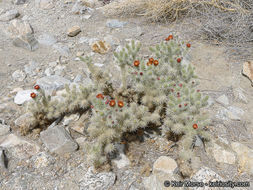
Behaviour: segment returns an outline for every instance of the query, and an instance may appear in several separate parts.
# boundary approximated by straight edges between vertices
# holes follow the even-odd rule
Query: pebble
[[[26,3],[26,0],[13,0],[13,3],[16,5],[20,5]]]
[[[52,9],[54,7],[54,3],[53,0],[35,0],[35,4],[40,8],[45,10]]]
[[[1,124],[0,122],[0,136],[3,136],[9,133],[10,131],[10,126],[5,124]]]
[[[114,163],[118,169],[121,169],[130,165],[130,161],[126,155],[122,153],[121,152],[117,158],[112,160],[112,163]]]
[[[50,46],[54,45],[57,41],[52,35],[48,34],[43,34],[38,37],[38,41],[41,45]]]
[[[10,10],[5,13],[1,15],[0,16],[0,21],[8,21],[12,20],[20,15],[18,11],[14,9],[15,10]]]
[[[15,97],[14,98],[14,103],[18,105],[21,105],[28,101],[31,101],[32,99],[30,96],[30,95],[32,92],[36,93],[36,91],[34,90],[21,90],[23,91],[18,91]]]
[[[162,172],[166,174],[173,174],[173,173],[178,166],[177,165],[176,161],[173,159],[167,156],[162,156],[158,158],[155,162],[153,166],[153,172],[156,173]]]
[[[25,73],[30,76],[34,76],[39,72],[40,68],[40,67],[39,63],[34,61],[30,61],[28,65],[27,63],[24,68]]]
[[[60,55],[68,57],[70,55],[70,51],[69,47],[64,45],[60,43],[57,43],[53,45],[53,48],[59,52],[60,54]]]
[[[26,75],[23,71],[19,70],[17,70],[12,74],[12,78],[16,81],[22,82],[26,77]]]
[[[120,28],[124,27],[127,23],[128,22],[120,22],[119,20],[115,19],[110,19],[112,20],[108,20],[106,23],[106,26],[112,28]]]
[[[227,96],[225,95],[223,95],[219,97],[216,99],[217,102],[225,106],[228,106],[229,104],[229,100]]]
[[[38,43],[38,42],[35,38],[33,34],[25,34],[25,35],[13,39],[13,45],[17,47],[20,47],[26,49],[30,51],[34,51],[39,48]]]
[[[242,74],[247,77],[250,81],[252,86],[253,86],[253,61],[247,61],[243,63],[243,67]]]
[[[46,130],[41,132],[40,135],[40,137],[42,141],[49,150],[49,151],[53,153],[62,154],[70,152],[74,152],[78,148],[78,144],[73,140],[69,133],[65,130],[63,126],[57,126],[51,127]]]
[[[73,37],[77,35],[81,32],[81,30],[79,26],[74,26],[70,28],[69,28],[67,33],[69,37]]]
[[[51,76],[54,75],[54,70],[53,69],[49,67],[49,69],[48,67],[45,71],[45,75],[47,76]]]

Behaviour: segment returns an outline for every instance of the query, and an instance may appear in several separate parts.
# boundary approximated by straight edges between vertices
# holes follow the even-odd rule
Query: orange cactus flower
[[[153,63],[154,61],[154,59],[153,58],[149,58],[149,62]]]
[[[139,60],[135,60],[134,62],[134,66],[138,67],[140,65],[140,61]]]
[[[197,124],[193,124],[193,128],[196,129],[198,128],[198,125]]]
[[[101,94],[99,94],[95,97],[98,98],[104,99],[104,96]]]
[[[169,40],[173,39],[173,35],[169,35],[168,38]]]
[[[154,60],[154,65],[157,66],[159,64],[158,60]]]
[[[116,103],[115,100],[111,100],[109,103],[110,106],[113,107],[114,107]]]
[[[121,109],[124,105],[123,101],[118,101],[118,105]]]
[[[152,64],[152,62],[147,62],[147,66],[153,65]]]
[[[190,45],[192,44],[188,43],[185,45],[189,48],[192,46]]]

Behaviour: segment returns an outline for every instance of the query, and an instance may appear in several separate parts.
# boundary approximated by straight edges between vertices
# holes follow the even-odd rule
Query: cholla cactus
[[[28,111],[32,113],[34,117],[34,118],[37,122],[32,126],[31,125],[29,129],[23,130],[25,129],[22,129],[23,133],[25,133],[29,131],[38,126],[39,127],[43,129],[47,127],[51,122],[65,115],[66,114],[82,110],[86,110],[89,108],[90,104],[88,98],[89,100],[89,95],[92,90],[92,87],[88,88],[84,88],[82,85],[78,86],[78,90],[74,84],[71,89],[68,85],[65,86],[66,92],[67,93],[63,94],[60,100],[53,97],[49,95],[47,97],[43,89],[41,89],[39,85],[35,85],[34,87],[37,91],[37,93],[31,93],[30,97],[31,96],[34,100],[35,101],[30,102],[27,107]]]
[[[88,150],[91,160],[97,165],[101,164],[106,161],[106,155],[114,150],[113,142],[119,141],[123,133],[138,129],[139,128],[148,127],[149,122],[154,122],[158,127],[160,126],[164,135],[173,134],[179,136],[183,136],[179,144],[181,147],[180,156],[185,159],[190,159],[184,155],[190,155],[192,144],[196,135],[208,140],[209,136],[204,127],[210,122],[205,116],[201,115],[200,109],[207,105],[208,96],[202,97],[201,92],[194,90],[198,83],[194,74],[194,68],[190,65],[182,65],[181,61],[188,51],[190,44],[186,44],[185,48],[179,43],[178,39],[174,39],[170,36],[163,42],[158,45],[154,48],[150,48],[154,55],[146,61],[142,58],[136,57],[142,44],[133,41],[124,48],[118,53],[114,53],[115,58],[121,69],[122,85],[120,89],[110,89],[111,93],[107,94],[109,98],[124,101],[128,106],[119,109],[111,109],[101,100],[93,100],[94,110],[91,119],[92,126],[88,130],[92,138],[96,139],[95,144],[88,146]],[[102,85],[100,92],[110,91],[106,89],[106,85]],[[136,118],[138,112],[142,114],[143,118]]]

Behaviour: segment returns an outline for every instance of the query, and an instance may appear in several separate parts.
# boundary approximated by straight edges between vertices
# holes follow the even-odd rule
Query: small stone
[[[9,153],[10,151],[11,153],[11,155],[19,159],[26,159],[38,153],[40,149],[41,148],[37,145],[33,143],[31,143],[13,134],[9,134],[0,144],[0,147],[7,148]]]
[[[66,126],[70,124],[71,122],[76,121],[80,118],[80,114],[72,114],[68,116],[65,116],[63,120],[63,125]]]
[[[240,121],[241,120],[241,116],[243,116],[244,112],[243,110],[237,107],[231,106],[229,106],[228,109],[227,114],[228,118],[232,120],[236,120]]]
[[[78,57],[85,55],[84,54],[84,52],[77,52],[76,55]]]
[[[53,0],[35,0],[35,3],[38,7],[39,5],[39,8],[46,10],[52,9],[54,7],[54,3]]]
[[[70,51],[69,47],[64,45],[60,43],[57,43],[53,45],[53,48],[57,50],[62,56],[64,56],[68,57],[70,53]]]
[[[32,160],[34,164],[34,168],[38,168],[36,169],[40,168],[47,167],[53,159],[48,155],[44,152],[40,152],[39,154],[33,156],[32,159]]]
[[[19,16],[20,15],[18,11],[16,10],[10,10],[5,13],[1,15],[0,16],[0,21],[9,21]]]
[[[31,101],[32,99],[30,96],[30,95],[32,92],[36,93],[36,91],[34,90],[21,90],[23,91],[19,91],[14,98],[14,103],[19,104],[17,105],[21,105],[23,104],[27,101]]]
[[[73,5],[72,9],[72,13],[77,14],[83,14],[87,11],[87,7],[82,4],[82,1],[78,0],[77,0],[75,4]]]
[[[64,70],[66,67],[67,66],[57,65],[54,69],[55,75],[62,76],[64,76],[65,72]]]
[[[124,27],[127,23],[128,22],[121,22],[115,19],[111,19],[113,20],[109,20],[106,22],[106,26],[112,28],[120,28]]]
[[[242,74],[248,78],[251,82],[252,87],[253,85],[253,61],[246,61],[245,63],[244,61],[243,67]]]
[[[83,80],[83,76],[80,74],[78,74],[73,81],[75,83],[81,83]]]
[[[8,134],[10,131],[10,126],[9,125],[1,124],[0,122],[0,136],[2,136]]]
[[[13,45],[17,47],[20,47],[26,49],[30,51],[36,51],[34,50],[38,49],[38,42],[35,38],[33,34],[28,34],[24,35],[20,37],[15,38],[13,41]]]
[[[1,147],[0,150],[0,170],[2,168],[3,169],[7,169],[7,162],[8,162],[7,158],[5,154],[5,152]]]
[[[87,20],[92,16],[90,15],[84,15],[83,17],[82,15],[82,20],[85,20],[83,19]]]
[[[213,147],[209,148],[208,149],[209,154],[213,157],[214,157],[214,158],[217,162],[229,164],[234,164],[236,160],[236,158],[233,152],[228,151],[223,148],[215,143],[214,142]]]
[[[78,144],[80,148],[80,149],[84,149],[86,145],[87,141],[88,140],[84,137],[80,137],[76,139],[75,139]]]
[[[155,162],[153,166],[153,172],[156,173],[162,172],[165,173],[169,174],[173,174],[173,173],[178,166],[177,165],[176,161],[173,159],[169,157],[166,156],[162,156],[158,158]]]
[[[130,165],[130,161],[126,155],[122,153],[121,152],[117,158],[112,160],[112,161],[116,166],[118,169],[121,169]]]
[[[57,66],[57,62],[51,62],[47,65],[49,65],[49,67],[53,67]]]
[[[57,42],[57,41],[52,35],[48,34],[43,34],[39,36],[38,39],[39,44],[47,46],[51,46]]]
[[[38,63],[34,61],[30,61],[29,64],[25,65],[25,68],[24,69],[26,74],[30,76],[34,76],[38,73],[36,72],[39,72],[40,67],[39,63]]]
[[[104,41],[96,41],[98,42],[94,42],[91,46],[93,51],[97,53],[103,54],[107,53],[110,49],[110,45],[108,44]]]
[[[53,127],[48,129],[40,133],[40,137],[42,141],[49,150],[51,152],[57,153],[58,154],[62,154],[70,152],[74,152],[78,147],[77,143],[73,140],[68,132],[61,126],[55,126]]]
[[[20,5],[26,3],[26,0],[13,0],[13,3],[16,5]]]
[[[106,35],[108,36],[104,37],[104,40],[110,44],[112,46],[120,45],[118,44],[120,43],[119,39],[118,39],[111,35]]]
[[[99,190],[104,189],[102,190],[107,190],[111,189],[115,182],[116,178],[116,177],[115,173],[109,172],[104,172],[95,174],[94,172],[94,168],[92,167],[90,167],[87,172],[82,178],[83,179],[79,180],[79,183],[81,187],[81,189],[89,190],[93,189],[94,190]]]
[[[225,95],[223,95],[216,99],[217,102],[225,106],[228,106],[229,104],[229,100],[227,96]]]
[[[16,81],[22,82],[26,77],[26,75],[23,71],[19,70],[17,70],[12,74],[12,78]]]
[[[47,76],[51,76],[54,75],[54,70],[51,68],[47,68],[45,71],[45,75]]]
[[[210,169],[206,167],[202,167],[198,172],[195,172],[197,173],[193,175],[190,181],[197,182],[209,183],[209,181],[213,182],[218,181],[224,181],[224,179],[216,173]],[[201,186],[201,190],[203,189],[204,190],[210,190],[210,187],[206,186],[202,187]],[[194,187],[193,190],[195,190],[199,189],[198,187]]]
[[[8,32],[11,38],[16,38],[22,36],[24,36],[28,34],[33,34],[33,30],[31,26],[27,21],[23,21],[15,19],[10,22],[10,26],[8,28]]]
[[[69,28],[67,33],[69,37],[73,37],[80,33],[81,31],[80,27],[78,26],[74,26],[70,28]]]
[[[245,96],[244,91],[242,88],[239,87],[233,90],[235,91],[233,92],[236,99],[246,104],[248,103],[247,97]]]
[[[252,175],[253,173],[253,150],[242,144],[238,142],[233,142],[231,145],[233,150],[237,153],[239,159],[238,164],[239,162],[239,172],[246,172]]]
[[[70,81],[60,76],[54,75],[50,76],[48,76],[41,78],[37,80],[36,84],[40,86],[41,88],[42,89],[46,91],[50,94],[54,91],[56,91],[64,88],[65,84],[70,84]]]

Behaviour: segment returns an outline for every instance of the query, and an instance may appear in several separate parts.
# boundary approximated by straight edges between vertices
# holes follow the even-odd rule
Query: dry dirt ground
[[[227,138],[228,142],[238,141],[253,149],[253,89],[248,79],[241,75],[242,66],[243,62],[239,62],[230,60],[222,45],[212,45],[199,41],[194,41],[187,39],[183,31],[178,30],[179,26],[171,24],[153,23],[148,23],[142,18],[138,18],[118,19],[127,23],[123,28],[113,29],[106,26],[107,19],[99,10],[94,10],[89,19],[81,19],[81,15],[76,15],[71,12],[73,4],[64,4],[64,1],[56,1],[53,9],[45,10],[39,8],[34,5],[34,1],[29,1],[24,5],[14,5],[8,0],[2,0],[0,3],[0,10],[12,9],[16,9],[21,13],[20,18],[26,16],[29,22],[34,29],[35,37],[45,33],[53,35],[58,41],[65,45],[70,47],[71,54],[66,58],[68,61],[65,70],[65,78],[72,79],[78,74],[83,74],[84,63],[75,60],[77,52],[83,52],[88,55],[92,50],[88,44],[78,44],[80,37],[97,38],[102,40],[105,36],[110,35],[118,39],[120,45],[124,45],[127,39],[132,39],[139,40],[142,44],[144,55],[148,55],[148,47],[161,41],[170,34],[178,35],[182,39],[192,44],[189,60],[196,68],[196,72],[200,79],[200,84],[199,89],[214,99],[225,93],[230,99],[230,105],[240,107],[245,112],[240,122],[223,122],[215,121],[215,116],[221,106],[216,103],[209,109],[214,120],[214,125],[210,127],[216,137],[221,136]],[[14,46],[5,31],[10,22],[0,22],[0,105],[7,105],[0,111],[0,118],[5,119],[12,127],[15,119],[24,112],[24,108],[15,104],[13,101],[15,94],[10,92],[16,88],[30,89],[38,78],[42,76],[49,63],[58,60],[60,54],[51,47],[47,47],[40,45],[38,49],[33,52]],[[171,153],[160,153],[155,150],[155,146],[146,142],[143,144],[130,144],[129,148],[134,156],[137,154],[139,149],[143,149],[142,163],[148,162],[152,167],[152,163],[161,155],[174,155]],[[215,169],[219,174],[231,179],[252,180],[251,175],[239,176],[236,166],[230,166],[214,163],[212,159],[202,161],[208,166]],[[23,70],[25,65],[32,60],[38,62],[42,68],[34,78],[28,76],[21,82],[14,81],[11,74],[18,69]],[[95,53],[93,57],[95,63],[102,63],[106,64],[112,62],[112,50],[104,55]],[[69,158],[59,158],[58,163],[50,169],[55,170],[56,165],[59,167],[72,161],[76,161],[77,157],[83,157],[82,153],[78,151]],[[237,101],[233,94],[233,90],[239,87],[243,89],[248,100],[247,104]],[[67,37],[67,29],[77,24],[81,29],[81,33],[74,37]],[[60,180],[65,173],[60,171],[54,179],[66,189],[72,184],[63,185],[65,184]],[[116,185],[114,189],[121,189],[122,177]],[[132,168],[135,174],[140,171],[141,165]],[[45,177],[41,182],[48,183],[51,181],[49,177]],[[15,164],[10,161],[12,171],[14,172]],[[79,158],[79,164],[86,159]],[[53,188],[53,185],[48,185],[48,189]],[[18,133],[14,127],[14,133]],[[77,171],[75,175],[79,175]],[[124,189],[128,189],[127,185]]]

